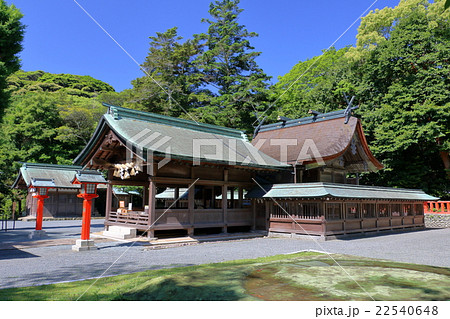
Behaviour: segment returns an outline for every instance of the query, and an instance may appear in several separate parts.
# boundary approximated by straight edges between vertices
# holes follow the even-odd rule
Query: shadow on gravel
[[[420,233],[434,231],[441,230],[441,228],[426,228],[424,229],[416,229],[394,230],[384,230],[376,232],[376,231],[371,232],[361,233],[342,235],[336,236],[336,239],[344,241],[349,241],[358,239],[371,238],[383,237],[386,236],[403,234],[414,233]]]
[[[21,250],[11,246],[10,248],[2,250],[0,250],[0,260],[17,259],[25,258],[29,258],[40,257],[37,255],[35,255]]]
[[[34,286],[46,285],[55,283],[85,280],[90,279],[94,279],[100,276],[104,277],[108,277],[117,275],[128,274],[137,272],[135,267],[128,262],[118,263],[115,264],[105,273],[111,263],[91,263],[84,265],[73,265],[69,267],[62,267],[58,269],[53,269],[46,273],[44,268],[42,271],[23,275],[19,278],[15,277],[3,277],[0,286],[1,289],[8,288]],[[139,271],[162,269],[177,267],[182,267],[191,266],[194,264],[181,264],[161,265],[156,265],[148,267],[142,267]],[[30,300],[39,300],[31,298]]]

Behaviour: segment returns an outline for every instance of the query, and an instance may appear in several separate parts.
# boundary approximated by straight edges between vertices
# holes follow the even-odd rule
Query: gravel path
[[[270,238],[260,238],[207,243],[163,249],[149,250],[142,243],[114,242],[99,241],[96,245],[100,248],[96,251],[80,252],[73,252],[70,245],[39,247],[20,249],[0,249],[0,271],[1,275],[0,288],[28,286],[83,279],[129,273],[151,269],[192,265],[289,253],[310,249],[345,254],[445,267],[450,267],[450,229],[428,229],[428,230],[390,234],[380,236],[356,238],[343,240],[317,241],[308,239]],[[79,238],[81,221],[52,221],[43,223],[50,239]],[[16,231],[0,232],[0,243],[11,241],[19,242],[26,241],[26,233],[33,229],[34,223],[17,223]],[[92,233],[103,229],[103,220],[93,220]]]

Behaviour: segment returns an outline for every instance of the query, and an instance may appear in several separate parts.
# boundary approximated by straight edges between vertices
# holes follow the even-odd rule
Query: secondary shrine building
[[[379,170],[383,167],[373,156],[367,144],[360,121],[343,110],[261,126],[251,144],[243,132],[237,130],[108,105],[108,111],[101,119],[91,140],[73,163],[87,168],[107,171],[109,183],[106,196],[105,226],[123,226],[147,233],[150,238],[166,232],[179,232],[191,235],[207,231],[224,232],[260,229],[275,233],[302,234],[329,236],[361,232],[424,227],[423,202],[436,199],[419,190],[399,189],[359,185],[358,173]],[[113,187],[138,185],[142,190],[142,201],[135,205],[113,200]]]

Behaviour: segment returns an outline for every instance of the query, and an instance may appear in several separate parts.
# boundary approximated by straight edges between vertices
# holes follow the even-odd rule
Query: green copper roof
[[[284,128],[302,125],[320,122],[340,118],[345,118],[345,110],[338,110],[330,112],[318,114],[317,116],[312,116],[301,118],[295,119],[291,119],[284,122],[283,121],[270,124],[262,125],[259,131],[261,132],[280,129],[280,128]]]
[[[93,170],[78,170],[75,175],[71,182],[72,183],[76,180],[81,183],[89,183],[106,184],[108,183],[104,177],[103,176],[101,172]]]
[[[204,132],[213,134],[217,134],[234,138],[247,140],[246,136],[242,131],[225,127],[201,123],[193,121],[147,112],[130,109],[103,103],[103,105],[108,107],[108,113],[111,114],[114,120],[119,120],[123,118],[138,120],[157,124],[161,124],[179,128],[192,130],[200,132]]]
[[[320,182],[316,183],[282,184],[276,184],[269,186],[265,185],[263,191],[259,186],[254,188],[247,196],[250,198],[320,198],[324,197],[343,198],[390,200],[389,199],[428,201],[437,200],[438,198],[429,195],[421,190],[383,187],[379,187],[360,185],[343,184],[323,183]]]
[[[210,163],[267,168],[286,168],[290,167],[261,152],[248,141],[245,134],[241,131],[218,126],[198,123],[191,121],[175,118],[108,105],[109,109],[107,114],[102,117],[93,136],[85,148],[74,161],[75,164],[86,164],[92,151],[105,132],[108,127],[131,149],[139,150],[143,154],[151,152],[156,156],[161,156],[190,161],[195,161],[196,166],[200,163]]]
[[[28,187],[32,184],[33,179],[42,180],[52,180],[52,187],[59,188],[68,188],[75,189],[80,188],[80,185],[74,185],[71,183],[78,171],[82,170],[81,166],[47,164],[31,163],[23,163],[22,167],[20,168],[19,173],[13,185],[12,186],[13,188]]]

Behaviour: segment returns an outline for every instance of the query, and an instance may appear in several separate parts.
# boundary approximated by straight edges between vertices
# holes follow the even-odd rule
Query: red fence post
[[[424,214],[427,213],[429,213],[428,204],[428,202],[424,202],[423,205]]]

